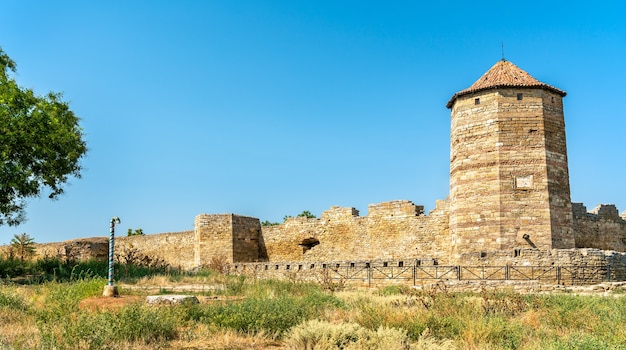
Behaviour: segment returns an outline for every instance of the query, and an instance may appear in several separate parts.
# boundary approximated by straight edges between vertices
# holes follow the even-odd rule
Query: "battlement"
[[[321,220],[343,219],[355,217],[359,217],[359,211],[352,207],[348,207],[332,206],[331,208],[321,213]]]
[[[424,206],[420,205],[416,205],[412,202],[408,200],[396,200],[394,201],[384,202],[376,204],[370,204],[368,207],[368,217],[407,217],[423,215],[424,213]]]
[[[601,204],[597,205],[594,209],[588,211],[586,207],[583,203],[572,203],[572,211],[574,219],[580,220],[584,219],[596,221],[601,220],[610,221],[619,223],[626,222],[626,210],[620,215],[617,207],[613,204]]]

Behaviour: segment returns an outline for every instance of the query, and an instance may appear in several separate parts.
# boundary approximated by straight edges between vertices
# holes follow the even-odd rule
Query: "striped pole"
[[[118,217],[113,217],[110,222],[110,229],[109,252],[109,260],[108,281],[108,285],[113,287],[114,273],[114,235],[115,225],[121,222]]]

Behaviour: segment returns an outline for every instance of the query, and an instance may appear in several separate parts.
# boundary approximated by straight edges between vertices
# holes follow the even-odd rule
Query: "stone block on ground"
[[[196,296],[190,295],[156,295],[154,296],[147,296],[145,301],[149,304],[164,304],[168,305],[173,304],[183,304],[187,303],[194,304],[200,303]]]

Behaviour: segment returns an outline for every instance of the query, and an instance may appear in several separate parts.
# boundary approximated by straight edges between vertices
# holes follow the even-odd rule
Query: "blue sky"
[[[117,232],[140,228],[147,234],[193,229],[194,216],[201,213],[234,213],[276,222],[307,209],[317,215],[334,205],[354,207],[366,216],[368,204],[405,198],[432,210],[437,199],[445,199],[449,190],[449,111],[444,104],[456,92],[469,86],[502,57],[502,42],[506,58],[541,81],[567,91],[565,106],[572,201],[585,203],[589,210],[600,203],[616,204],[621,213],[626,210],[625,157],[626,110],[623,106],[626,76],[626,4],[622,1],[583,3],[564,1],[489,2],[349,1],[48,1],[4,0],[0,12],[0,47],[18,64],[17,83],[43,94],[49,91],[61,92],[81,121],[89,148],[82,178],[72,180],[59,200],[33,199],[27,209],[28,222],[16,227],[0,226],[0,244],[9,242],[14,233],[28,232],[38,243],[107,235],[111,216],[122,218]]]

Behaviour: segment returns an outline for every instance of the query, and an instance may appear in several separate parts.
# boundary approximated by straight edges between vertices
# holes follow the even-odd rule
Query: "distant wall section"
[[[615,205],[599,205],[592,210],[588,212],[585,206],[581,203],[572,203],[574,222],[574,231],[576,248],[593,248],[605,250],[612,250],[626,252],[626,211],[619,215],[618,210]]]

